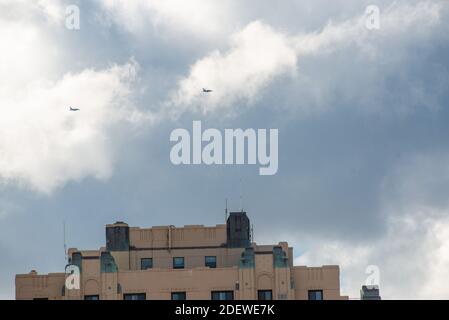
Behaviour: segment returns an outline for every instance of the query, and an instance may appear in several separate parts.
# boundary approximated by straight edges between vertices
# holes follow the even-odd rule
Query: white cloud
[[[0,48],[2,51],[2,59],[0,59],[0,67],[2,71],[0,91],[1,95],[6,95],[6,92],[15,88],[20,88],[25,84],[37,78],[41,78],[44,75],[49,75],[55,73],[54,63],[58,60],[59,56],[58,49],[52,47],[51,40],[45,35],[44,31],[33,24],[25,21],[8,21],[0,20]]]
[[[231,13],[235,14],[232,9],[232,1],[209,1],[193,0],[189,1],[177,0],[136,0],[132,1],[118,0],[99,0],[101,5],[106,11],[112,21],[130,32],[138,35],[146,32],[148,27],[156,29],[163,34],[168,35],[176,33],[187,34],[196,38],[211,37],[215,37],[223,34],[231,26]]]
[[[48,23],[59,23],[63,21],[65,17],[65,8],[63,0],[37,0],[33,1],[25,0],[0,0],[0,8],[2,12],[1,17],[16,20],[28,20],[39,17],[44,17]]]
[[[108,178],[111,174],[114,157],[112,144],[107,135],[112,126],[131,117],[133,111],[127,100],[130,90],[129,86],[135,75],[136,64],[130,63],[122,66],[114,66],[108,69],[99,71],[87,70],[77,74],[67,74],[57,82],[40,82],[27,85],[14,91],[9,90],[0,94],[0,177],[9,181],[24,183],[39,191],[50,192],[70,180],[79,180],[90,175],[100,179]],[[69,106],[80,108],[80,112],[68,112]]]
[[[297,265],[306,265],[339,264],[341,269],[342,294],[347,294],[352,298],[359,298],[359,290],[367,279],[366,268],[370,265],[377,265],[380,270],[380,285],[382,299],[449,299],[449,290],[444,280],[449,277],[449,210],[442,212],[436,211],[431,208],[416,208],[417,211],[387,219],[388,229],[385,235],[379,235],[379,239],[373,240],[368,244],[364,242],[359,244],[351,242],[339,241],[322,242],[294,260]]]
[[[354,298],[359,297],[359,291],[368,276],[365,272],[368,265],[377,265],[380,270],[380,285],[382,297],[388,299],[449,299],[449,291],[445,279],[449,279],[449,204],[446,190],[449,183],[449,172],[447,162],[448,154],[429,154],[412,157],[401,162],[385,178],[381,200],[382,204],[381,216],[385,221],[386,230],[375,238],[361,239],[359,243],[347,240],[336,240],[323,238],[317,239],[312,235],[303,235],[315,240],[315,245],[309,247],[304,254],[295,260],[295,264],[306,265],[339,264],[341,269],[342,293]]]
[[[196,61],[191,67],[188,75],[180,80],[177,91],[172,95],[170,106],[173,113],[188,109],[199,110],[205,113],[222,109],[229,113],[235,108],[240,108],[244,105],[251,105],[254,101],[272,81],[282,76],[289,75],[298,80],[294,90],[302,93],[302,97],[295,97],[296,100],[313,102],[322,101],[323,106],[329,104],[327,97],[334,96],[330,89],[325,87],[327,78],[332,78],[331,84],[337,86],[346,79],[340,70],[337,74],[332,70],[326,70],[326,78],[318,76],[319,83],[315,83],[316,74],[304,74],[301,63],[303,59],[310,56],[329,57],[329,53],[346,48],[352,48],[362,55],[367,63],[379,58],[379,51],[383,54],[386,47],[404,39],[410,39],[420,34],[426,36],[429,30],[439,22],[442,4],[428,1],[423,1],[414,5],[394,4],[382,11],[381,29],[376,33],[366,28],[364,13],[352,19],[338,23],[329,22],[321,31],[297,35],[289,35],[273,28],[267,24],[259,21],[252,22],[244,28],[230,37],[228,51],[222,52],[217,50]],[[215,89],[213,94],[205,95],[200,91],[203,86]],[[375,78],[377,74],[366,70],[365,78]],[[354,95],[354,88],[350,86],[351,91],[339,93],[343,96]]]
[[[133,60],[123,65],[115,65],[101,70],[89,69],[75,73],[60,69],[62,50],[46,31],[47,21],[28,20],[29,15],[52,16],[59,2],[42,1],[26,6],[23,1],[13,2],[3,0],[0,4],[6,9],[0,13],[0,49],[2,53],[0,81],[0,181],[4,183],[13,183],[42,192],[48,193],[72,180],[78,181],[88,176],[104,179],[110,177],[115,157],[114,150],[116,146],[110,137],[111,132],[124,122],[141,118],[139,112],[130,104],[129,97],[132,83],[136,75],[137,63]],[[77,113],[69,112],[69,106],[79,107],[81,111]]]
[[[316,54],[328,53],[345,46],[355,43],[361,51],[363,49],[365,54],[373,54],[372,50],[376,48],[374,44],[383,39],[393,39],[399,37],[411,38],[417,36],[416,32],[427,32],[429,27],[436,25],[440,20],[440,12],[442,9],[442,3],[431,1],[422,1],[414,4],[395,2],[381,11],[380,20],[380,29],[375,31],[366,28],[366,21],[367,17],[363,14],[352,19],[339,23],[335,23],[331,21],[321,30],[313,33],[300,35],[296,37],[296,49],[299,55]]]
[[[198,61],[192,66],[188,77],[180,81],[179,90],[173,98],[173,103],[178,106],[186,106],[198,108],[202,112],[213,112],[218,106],[231,107],[240,100],[246,101],[254,99],[261,89],[275,77],[281,74],[289,72],[293,74],[296,67],[296,55],[289,41],[288,37],[275,31],[269,26],[258,21],[250,24],[241,31],[231,37],[231,47],[228,52],[223,54],[217,51]],[[213,94],[205,95],[201,92],[203,87],[215,89]]]

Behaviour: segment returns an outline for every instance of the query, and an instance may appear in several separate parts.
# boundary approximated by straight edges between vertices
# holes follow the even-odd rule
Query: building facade
[[[118,222],[106,226],[106,246],[96,250],[88,250],[68,249],[68,264],[65,272],[40,275],[34,270],[27,274],[16,275],[16,299],[36,299],[65,300],[69,299],[104,300],[160,300],[171,299],[175,300],[192,299],[234,300],[309,299],[317,300],[326,299],[339,300],[348,298],[340,294],[339,266],[306,267],[293,265],[293,249],[285,242],[281,242],[276,245],[259,245],[251,242],[250,222],[245,212],[234,212],[229,215],[226,224],[207,227],[200,225],[190,225],[182,227],[166,226],[147,228],[129,227],[126,223]]]

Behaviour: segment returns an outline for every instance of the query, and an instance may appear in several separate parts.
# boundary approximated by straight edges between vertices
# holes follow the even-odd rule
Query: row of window
[[[211,294],[211,299],[214,300],[234,300],[234,292],[232,291],[212,291]],[[133,293],[131,294],[124,294],[123,297],[124,300],[146,300],[146,294],[144,293]],[[171,300],[186,300],[186,292],[172,292],[171,295]]]
[[[234,300],[234,291],[211,291],[211,300]],[[308,300],[323,300],[323,290],[308,290]],[[258,290],[258,300],[272,300],[272,290]],[[141,293],[139,294],[124,294],[124,300],[146,300],[146,293]],[[171,300],[186,300],[186,292],[171,292]]]
[[[211,291],[211,300],[234,300],[234,291]],[[323,300],[323,290],[308,290],[308,300]],[[146,293],[132,293],[130,294],[124,294],[123,297],[124,300],[146,300]],[[258,300],[272,300],[272,290],[258,290]],[[186,300],[186,292],[171,292],[171,300]],[[84,296],[84,300],[99,300],[99,295],[88,295]]]
[[[184,264],[185,260],[184,257],[173,257],[173,268],[176,269],[184,269],[185,263]],[[217,262],[216,256],[206,256],[204,261],[206,262],[203,264],[207,267],[212,268],[216,268],[217,264],[216,260]],[[153,258],[142,258],[141,261],[141,270],[144,270],[153,268]]]

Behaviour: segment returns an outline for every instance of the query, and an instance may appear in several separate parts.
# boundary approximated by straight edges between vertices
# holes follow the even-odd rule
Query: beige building
[[[41,275],[34,271],[16,276],[16,299],[95,299],[107,300],[122,299],[145,300],[164,299],[237,299],[348,299],[340,294],[339,266],[310,267],[293,265],[293,249],[285,242],[281,242],[276,245],[258,245],[250,240],[250,222],[245,212],[234,212],[229,215],[226,224],[207,227],[200,225],[190,225],[179,228],[172,226],[162,226],[142,229],[137,227],[129,227],[126,223],[120,222],[106,226],[106,246],[96,250],[69,249],[66,272]]]

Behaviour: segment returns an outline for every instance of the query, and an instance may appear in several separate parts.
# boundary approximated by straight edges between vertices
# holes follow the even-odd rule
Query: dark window
[[[99,295],[85,295],[84,298],[84,300],[99,300]]]
[[[151,258],[142,258],[141,261],[141,270],[144,270],[153,268],[153,259]]]
[[[216,256],[206,256],[205,259],[205,266],[211,268],[216,268]]]
[[[144,293],[133,293],[131,294],[124,294],[123,296],[123,300],[146,300],[146,294]]]
[[[258,290],[258,300],[272,300],[272,291],[270,290]]]
[[[184,292],[172,292],[171,295],[171,300],[186,300],[186,293]]]
[[[183,269],[184,267],[184,257],[174,257],[173,260],[173,268],[176,269]]]
[[[211,299],[214,300],[234,300],[234,292],[232,291],[212,291],[211,295]]]
[[[323,291],[321,290],[309,290],[308,293],[308,299],[311,300],[323,300]]]

